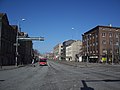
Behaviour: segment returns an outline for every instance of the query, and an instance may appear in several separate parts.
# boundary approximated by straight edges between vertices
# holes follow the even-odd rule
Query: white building
[[[69,61],[81,61],[81,59],[80,54],[79,56],[82,46],[82,42],[78,40],[74,42],[70,45],[66,47],[66,60]]]
[[[54,48],[53,52],[54,54],[54,59],[58,60],[62,60],[63,55],[62,57],[63,53],[63,44],[57,44]]]

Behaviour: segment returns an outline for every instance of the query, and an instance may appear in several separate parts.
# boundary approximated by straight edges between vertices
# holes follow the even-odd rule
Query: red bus
[[[39,64],[41,67],[42,65],[47,66],[47,59],[45,58],[41,58],[40,57]]]

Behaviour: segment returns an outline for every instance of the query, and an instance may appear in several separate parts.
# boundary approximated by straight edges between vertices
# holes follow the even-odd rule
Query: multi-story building
[[[46,53],[44,56],[48,59],[54,59],[54,55],[52,51],[51,53]]]
[[[96,26],[96,27],[92,29],[87,32],[86,32],[82,35],[83,49],[83,59],[84,61],[88,60],[90,62],[104,62],[108,63],[109,61],[109,63],[118,62],[120,59],[119,55],[120,57],[120,29],[119,27],[105,26]]]
[[[0,64],[3,65],[8,65],[15,64],[15,54],[16,56],[15,52],[15,48],[14,44],[16,41],[17,27],[18,26],[14,26],[10,25],[6,14],[4,13],[0,13]]]
[[[0,63],[1,67],[3,65],[15,65],[16,61],[16,48],[15,46],[17,33],[18,31],[18,26],[16,25],[10,25],[6,14],[4,13],[0,13]],[[31,62],[32,56],[32,41],[19,41],[19,45],[21,46],[18,46],[18,53],[17,57],[18,57],[17,63],[20,64],[27,64]],[[19,36],[29,37],[27,36],[29,35],[24,35],[26,34],[22,32],[20,33],[19,31]]]
[[[66,60],[66,47],[69,46],[74,42],[76,41],[74,40],[66,40],[68,41],[64,41],[63,44],[63,55],[61,56],[63,56],[62,60]]]
[[[79,61],[79,57],[81,56],[79,56],[81,48],[82,48],[82,42],[78,40],[76,40],[76,41],[72,43],[67,46],[66,47],[66,60],[69,61]]]
[[[63,44],[61,44],[63,43],[59,44],[55,46],[53,51],[54,55],[54,59],[62,60],[63,58]]]
[[[28,64],[32,62],[32,57],[33,59],[32,55],[33,56],[32,48],[33,46],[32,41],[29,41],[19,40],[20,46],[18,48],[18,55],[19,53],[18,58],[18,64]],[[28,36],[28,34],[24,32],[19,32],[19,37],[22,37],[27,38]]]

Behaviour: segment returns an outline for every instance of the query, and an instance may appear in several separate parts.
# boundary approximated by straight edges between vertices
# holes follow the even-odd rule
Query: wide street
[[[80,67],[72,66],[64,64],[58,63],[59,62],[48,61],[48,66],[39,66],[37,63],[35,68],[29,65],[28,66],[22,67],[16,69],[6,70],[1,70],[0,73],[0,90],[120,90],[120,65],[109,65],[105,66],[105,65],[85,67]]]

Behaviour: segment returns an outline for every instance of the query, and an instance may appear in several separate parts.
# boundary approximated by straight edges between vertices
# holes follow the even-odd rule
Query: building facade
[[[92,29],[87,32],[85,32],[82,36],[83,48],[82,52],[83,50],[83,61],[87,61],[87,58],[89,62],[102,62],[111,63],[115,63],[119,62],[120,58],[119,55],[120,57],[120,29],[119,27],[105,26],[96,26],[96,27]]]
[[[17,27],[18,26],[15,26],[9,25],[9,22],[6,14],[4,13],[0,13],[0,64],[3,65],[11,65],[15,64],[15,56],[16,56],[14,43],[16,42]]]
[[[62,43],[57,45],[56,45],[53,50],[54,55],[54,59],[58,60],[62,60],[63,58],[63,44]]]
[[[26,36],[24,32],[18,32],[18,26],[16,25],[10,25],[6,14],[4,13],[0,13],[0,63],[1,67],[3,65],[15,65],[16,61],[16,55],[18,58],[17,63],[20,64],[26,64],[31,63],[32,55],[32,41],[20,41],[19,39],[18,54],[17,56],[16,52],[16,45],[15,45],[17,36],[17,32],[19,33],[18,35],[24,37],[28,37],[28,33]]]
[[[20,40],[19,41],[20,46],[18,48],[18,64],[30,64],[32,62],[33,54],[32,48],[33,46],[32,41]],[[26,38],[28,37],[28,34],[24,32],[19,32],[19,37],[23,37]]]
[[[63,55],[61,56],[63,56],[62,60],[66,60],[66,47],[70,46],[74,41],[75,43],[75,40],[66,40],[68,41],[64,41],[63,44]]]
[[[82,48],[82,42],[78,40],[76,40],[76,41],[72,43],[68,46],[66,48],[66,60],[69,61],[79,61],[79,57],[81,56],[79,56],[81,48]]]

